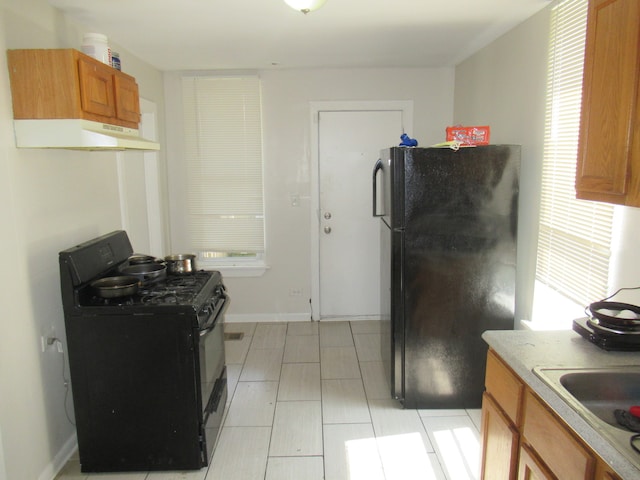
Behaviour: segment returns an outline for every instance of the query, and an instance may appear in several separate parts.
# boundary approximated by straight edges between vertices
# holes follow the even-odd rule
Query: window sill
[[[215,270],[220,272],[223,276],[228,278],[233,277],[258,277],[263,276],[270,267],[270,266],[260,263],[251,263],[253,264],[241,265],[201,264],[201,267],[207,270]]]
[[[524,328],[532,330],[571,330],[573,320],[585,316],[584,307],[577,304],[571,300],[536,280],[535,285],[533,310],[531,320],[521,320],[520,324]]]

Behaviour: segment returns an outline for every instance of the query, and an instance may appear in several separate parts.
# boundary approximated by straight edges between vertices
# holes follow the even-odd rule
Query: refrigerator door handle
[[[377,172],[383,168],[383,163],[381,159],[378,159],[375,165],[373,172],[373,217],[381,217],[385,214],[379,214],[377,211]]]

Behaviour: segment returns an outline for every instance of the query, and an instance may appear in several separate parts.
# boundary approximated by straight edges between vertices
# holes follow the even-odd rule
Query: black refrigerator
[[[486,364],[487,346],[480,336],[486,330],[514,329],[517,220],[519,184],[520,147],[513,145],[492,145],[458,149],[393,147],[382,151],[373,171],[373,215],[380,217],[381,245],[381,308],[383,319],[382,355],[393,398],[400,400],[405,408],[436,409],[480,408],[481,404]]]

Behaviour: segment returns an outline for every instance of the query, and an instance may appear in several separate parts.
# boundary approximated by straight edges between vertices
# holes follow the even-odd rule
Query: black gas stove
[[[198,469],[208,464],[220,429],[227,393],[223,329],[224,315],[229,299],[219,272],[201,270],[183,274],[167,274],[156,280],[135,282],[135,288],[113,298],[99,294],[95,286],[101,280],[119,276],[134,252],[126,232],[116,231],[59,253],[62,297],[81,467],[83,472],[97,472]]]

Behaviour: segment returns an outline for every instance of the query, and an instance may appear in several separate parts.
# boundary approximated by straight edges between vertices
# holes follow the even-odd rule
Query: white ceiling
[[[281,0],[50,0],[50,3],[95,32],[106,34],[111,40],[161,70],[298,68],[315,67],[428,67],[453,66],[549,4],[551,0],[328,0],[322,8],[306,15],[292,9]]]

